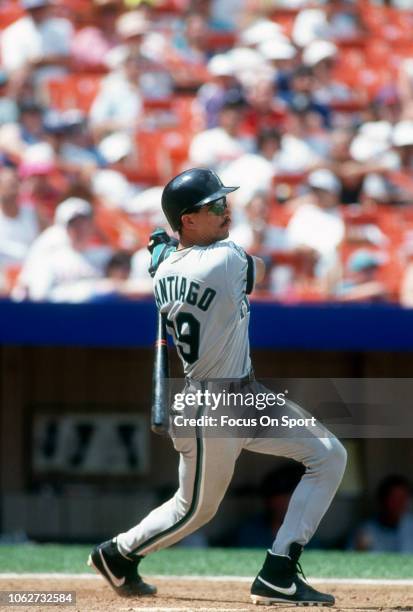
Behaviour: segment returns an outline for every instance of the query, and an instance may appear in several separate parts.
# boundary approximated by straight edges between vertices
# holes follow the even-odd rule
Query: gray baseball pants
[[[275,554],[287,554],[291,543],[295,542],[304,545],[311,539],[330,504],[342,479],[346,464],[346,451],[340,442],[322,425],[317,422],[317,427],[310,427],[304,436],[295,438],[291,433],[285,437],[248,438],[234,437],[205,437],[173,438],[174,448],[180,453],[178,490],[172,498],[152,511],[135,526],[117,536],[118,548],[123,555],[145,555],[170,546],[187,536],[211,520],[216,513],[232,478],[236,461],[242,450],[250,451],[293,459],[304,464],[306,471],[291,497],[286,515],[273,543],[272,550]],[[288,401],[282,412],[295,418],[311,416],[296,404]],[[268,389],[254,380],[243,388],[243,393],[268,393]]]

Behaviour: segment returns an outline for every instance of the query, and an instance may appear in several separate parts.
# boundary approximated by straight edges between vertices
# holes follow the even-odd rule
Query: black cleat
[[[251,587],[251,599],[254,604],[269,605],[279,603],[287,603],[304,606],[334,606],[335,598],[329,594],[322,593],[314,589],[306,582],[300,564],[297,562],[303,548],[298,544],[292,543],[289,556],[276,555],[268,551],[264,564]],[[303,579],[297,574],[303,574]]]
[[[155,586],[145,583],[139,575],[137,570],[141,557],[131,560],[123,556],[119,551],[117,547],[116,540],[112,540],[103,543],[95,547],[89,556],[87,564],[92,567],[106,579],[117,594],[123,597],[130,597],[154,595],[157,591]]]

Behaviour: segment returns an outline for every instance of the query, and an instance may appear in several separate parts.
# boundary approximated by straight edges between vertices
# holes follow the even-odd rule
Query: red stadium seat
[[[22,264],[9,264],[3,269],[4,279],[4,290],[6,294],[10,294],[15,286],[22,268]]]
[[[210,51],[214,53],[222,52],[231,49],[234,45],[236,41],[236,37],[235,33],[229,31],[225,31],[209,30],[207,38],[207,46]]]
[[[57,110],[66,110],[74,108],[84,111],[85,113],[89,112],[91,106],[99,90],[102,78],[102,74],[72,74],[60,79],[55,79],[48,81],[46,92],[49,104]]]

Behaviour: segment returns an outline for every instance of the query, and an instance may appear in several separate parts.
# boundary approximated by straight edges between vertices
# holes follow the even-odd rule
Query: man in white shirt
[[[23,261],[29,247],[39,233],[39,227],[35,211],[32,207],[19,204],[19,183],[16,171],[11,168],[2,168],[0,172],[0,267],[18,263]]]
[[[73,28],[69,20],[50,16],[51,0],[21,0],[20,4],[27,13],[5,29],[1,35],[0,47],[3,66],[7,72],[15,74],[33,69],[40,69],[35,76],[39,79],[61,74],[70,52],[70,44],[73,33]]]
[[[67,240],[57,240],[57,246],[52,250],[47,248],[39,250],[36,256],[31,259],[29,270],[23,270],[23,276],[26,283],[29,298],[36,301],[49,300],[54,300],[54,294],[66,284],[70,284],[84,279],[101,278],[102,270],[89,258],[87,250],[94,227],[93,222],[93,211],[91,205],[86,201],[79,198],[69,198],[58,206],[56,213],[56,225],[63,229]]]
[[[191,165],[196,166],[209,167],[215,170],[222,169],[231,162],[242,156],[247,150],[247,144],[240,138],[239,130],[243,112],[243,105],[238,101],[233,102],[227,101],[221,108],[218,127],[206,130],[196,135],[191,142],[189,153],[189,160]]]
[[[244,219],[230,231],[230,239],[245,250],[261,256],[266,255],[275,250],[287,250],[287,243],[284,228],[273,225],[270,221],[270,205],[269,192],[263,191],[256,191],[246,204],[244,212],[245,214]]]
[[[339,264],[338,249],[345,236],[345,225],[338,206],[339,202],[340,183],[336,176],[328,169],[319,169],[309,174],[308,183],[311,190],[307,201],[300,205],[291,218],[286,229],[288,242],[291,247],[304,247],[313,251],[319,257],[315,272],[318,277],[327,277]]]
[[[114,71],[103,81],[100,91],[94,101],[90,111],[90,123],[99,137],[116,132],[124,132],[133,133],[136,128],[140,118],[143,104],[140,87],[140,79],[142,72],[142,57],[134,52],[130,52],[123,61],[122,69]]]
[[[279,132],[271,127],[263,130],[257,135],[256,146],[257,150],[255,153],[247,152],[237,159],[227,165],[221,173],[222,180],[229,184],[237,184],[242,183],[241,187],[234,195],[233,202],[236,208],[243,208],[250,200],[257,191],[270,191],[275,172],[273,160],[274,156],[279,152],[281,144],[281,136]]]

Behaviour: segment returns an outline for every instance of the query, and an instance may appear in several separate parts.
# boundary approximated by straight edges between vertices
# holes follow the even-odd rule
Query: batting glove
[[[151,255],[151,264],[148,270],[151,276],[153,278],[159,266],[171,253],[175,251],[179,241],[169,236],[165,230],[157,227],[150,236],[150,240],[147,247]]]

